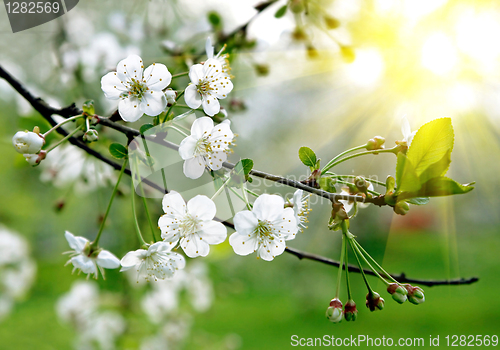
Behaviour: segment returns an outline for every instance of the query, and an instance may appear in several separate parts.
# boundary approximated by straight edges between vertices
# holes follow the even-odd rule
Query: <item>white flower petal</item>
[[[214,79],[221,75],[222,73],[222,68],[221,64],[218,60],[214,58],[209,58],[203,65],[203,78],[210,79]]]
[[[120,271],[125,271],[141,263],[147,251],[143,249],[139,249],[139,250],[129,252],[122,258],[120,262],[122,267]]]
[[[139,108],[140,103],[137,97],[131,97],[120,100],[118,107],[119,113],[123,120],[129,122],[134,122],[138,120],[143,114],[143,112],[140,107]]]
[[[258,243],[257,238],[253,235],[240,234],[239,232],[235,232],[230,236],[229,241],[230,245],[232,246],[235,253],[242,256],[251,254],[258,249]]]
[[[180,155],[182,159],[186,160],[194,157],[194,154],[197,142],[197,139],[191,135],[187,137],[182,140],[179,146],[179,155]]]
[[[214,91],[213,91],[215,95],[218,99],[225,99],[230,92],[231,92],[233,88],[233,84],[230,79],[226,77],[224,78],[220,77],[215,83],[214,81]]]
[[[205,221],[212,220],[216,213],[216,205],[211,199],[206,196],[202,195],[197,195],[188,201],[187,206],[187,212],[193,217],[200,220]]]
[[[71,262],[75,268],[80,269],[83,273],[88,274],[93,274],[97,277],[97,268],[95,260],[92,259],[82,255],[79,255],[70,259]]]
[[[121,94],[128,91],[127,87],[121,81],[116,72],[111,72],[102,77],[101,82],[101,88],[107,98],[113,100],[119,99]]]
[[[143,68],[144,68],[142,59],[136,55],[130,55],[125,59],[119,62],[117,66],[117,74],[121,81],[128,82],[131,77],[137,80],[142,81],[143,75]]]
[[[195,157],[185,161],[183,167],[183,171],[185,175],[186,176],[192,179],[196,179],[202,176],[204,172],[205,168],[205,165],[202,157]]]
[[[234,222],[235,230],[239,233],[243,235],[251,235],[256,228],[258,224],[258,220],[255,215],[252,211],[245,210],[237,213],[234,217]]]
[[[202,230],[199,234],[203,241],[207,242],[207,243],[212,245],[217,244],[224,242],[227,236],[227,229],[222,223],[214,221],[210,221],[202,223]]]
[[[106,250],[102,250],[98,255],[96,261],[97,259],[97,264],[102,267],[109,269],[114,269],[119,267],[120,265],[120,260],[114,255],[110,252]]]
[[[204,79],[205,76],[204,71],[204,66],[200,64],[195,64],[190,68],[189,75],[190,79],[193,84],[198,84],[200,80]]]
[[[257,198],[255,202],[252,210],[257,218],[261,220],[273,221],[279,218],[282,213],[284,209],[284,202],[283,198],[277,195],[263,194]]]
[[[210,116],[214,116],[215,114],[219,113],[220,109],[220,104],[217,98],[213,95],[208,94],[203,96],[202,97],[202,103],[203,109],[206,114]]]
[[[65,231],[65,237],[67,240],[70,247],[78,253],[81,253],[83,250],[88,241],[86,238],[78,236],[74,236],[73,234],[68,231]]]
[[[289,240],[295,238],[295,235],[298,231],[298,224],[296,220],[295,214],[292,208],[285,208],[279,217],[274,221],[273,221],[272,225],[276,232],[283,236],[285,240]]]
[[[223,152],[212,152],[210,156],[208,160],[207,158],[208,166],[213,170],[218,170],[222,168],[222,164],[227,160],[227,153]]]
[[[164,212],[173,216],[174,217],[181,217],[185,215],[186,211],[186,205],[184,200],[178,192],[174,191],[170,191],[170,193],[164,195],[162,202],[162,207]]]
[[[401,131],[403,135],[404,139],[404,141],[408,141],[408,139],[411,134],[411,129],[410,124],[406,116],[403,116],[402,120],[401,121]]]
[[[212,119],[208,117],[203,117],[196,119],[193,123],[191,129],[191,134],[194,138],[199,139],[206,135],[207,134],[211,133],[214,127],[214,124]]]
[[[144,79],[146,82],[147,87],[151,89],[156,91],[160,91],[166,88],[170,84],[172,77],[171,73],[170,73],[165,65],[157,63],[153,63],[152,65],[148,66],[144,72]]]
[[[140,103],[140,109],[146,114],[150,116],[157,116],[165,110],[167,103],[165,95],[162,91],[158,91],[150,90],[151,91],[146,91]]]
[[[207,256],[209,252],[209,244],[198,238],[196,234],[195,235],[191,235],[187,238],[181,238],[180,245],[184,251],[187,256],[192,258],[200,256]]]
[[[185,89],[184,98],[184,99],[186,103],[190,108],[195,109],[199,108],[202,102],[201,96],[200,93],[198,93],[196,85],[192,84],[191,84]]]

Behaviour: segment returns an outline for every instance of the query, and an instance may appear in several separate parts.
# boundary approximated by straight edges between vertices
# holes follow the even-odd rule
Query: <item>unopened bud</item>
[[[43,159],[45,159],[47,152],[43,150],[36,154],[23,154],[23,155],[28,163],[33,166],[37,166]]]
[[[366,149],[369,151],[374,150],[382,149],[384,148],[385,138],[384,138],[380,136],[375,136],[374,138],[370,139],[367,143]]]
[[[291,0],[289,4],[290,10],[294,13],[300,13],[304,11],[305,9],[304,4],[304,0]]]
[[[406,289],[408,293],[408,300],[412,303],[417,305],[421,303],[425,302],[425,297],[423,289],[417,286],[412,286],[409,284],[405,284],[404,286]]]
[[[393,299],[397,302],[401,304],[405,302],[407,300],[407,296],[408,292],[407,292],[406,288],[396,283],[392,283],[388,286],[387,290],[392,296]]]
[[[338,323],[342,321],[343,314],[342,307],[342,302],[337,298],[333,298],[335,299],[332,299],[326,311],[326,316],[330,321],[334,323]]]
[[[366,193],[369,185],[365,179],[362,177],[358,176],[354,178],[354,183],[357,189],[362,193]]]
[[[369,292],[366,297],[366,305],[372,312],[377,310],[381,310],[383,309],[385,305],[385,301],[384,300],[378,293],[374,292]]]
[[[165,95],[167,102],[168,105],[172,105],[176,102],[177,92],[169,88],[165,91]]]
[[[92,116],[95,114],[94,101],[92,100],[88,100],[84,102],[82,107],[84,115],[88,116]]]
[[[410,209],[408,204],[406,201],[402,200],[399,200],[394,206],[394,212],[397,214],[402,215],[406,215]]]
[[[34,131],[38,131],[38,133],[34,132],[24,131],[20,131],[16,133],[12,139],[13,145],[18,153],[25,154],[35,154],[39,153],[41,149],[45,142],[44,138],[39,132],[39,128],[38,130],[36,126]]]
[[[347,301],[344,308],[344,316],[347,322],[348,321],[355,321],[357,318],[358,310],[357,310],[355,302],[351,299]]]
[[[83,136],[83,140],[87,142],[93,142],[98,140],[98,134],[97,130],[93,129],[88,129]]]

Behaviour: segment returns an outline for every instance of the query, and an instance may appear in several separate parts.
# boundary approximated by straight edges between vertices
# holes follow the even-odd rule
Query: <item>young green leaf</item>
[[[317,158],[314,152],[310,148],[306,147],[301,147],[299,150],[299,157],[303,164],[312,168],[316,168],[315,167],[317,163]]]
[[[410,199],[407,202],[414,205],[423,205],[427,204],[430,200],[430,198],[428,197],[414,197]]]
[[[243,176],[244,176],[245,180],[251,182],[252,182],[252,180],[249,175],[249,174],[253,167],[253,160],[249,159],[242,159],[235,165],[234,170],[235,176],[232,178],[236,181],[238,181],[237,179]]]
[[[450,163],[446,164],[446,154],[451,152],[453,148],[454,138],[454,133],[450,118],[439,118],[425,124],[419,129],[413,139],[410,147],[407,153],[407,157],[413,165],[418,177],[431,166],[440,162],[433,171],[439,173],[446,172]],[[427,173],[426,177],[430,176]]]
[[[422,184],[433,178],[440,177],[444,176],[448,170],[451,162],[451,149],[446,152],[446,153],[440,160],[431,165],[425,170],[420,174],[419,179],[421,184]]]
[[[277,18],[280,18],[284,16],[286,12],[287,8],[287,5],[283,5],[285,6],[280,7],[275,14],[276,19]]]
[[[475,183],[466,184],[462,185],[451,179],[446,177],[437,177],[430,180],[423,184],[421,189],[418,192],[418,197],[445,196],[457,194],[463,194],[470,191],[475,187],[471,186]]]
[[[139,131],[140,131],[141,134],[143,134],[148,130],[154,127],[154,125],[150,124],[145,124],[141,126]]]
[[[410,192],[414,192],[420,190],[420,181],[416,173],[415,168],[412,163],[402,152],[397,154],[396,177],[397,188],[397,192],[403,192],[405,191]]]
[[[128,151],[126,147],[118,143],[112,143],[109,147],[109,151],[112,156],[118,159],[121,159],[127,157],[128,153]]]

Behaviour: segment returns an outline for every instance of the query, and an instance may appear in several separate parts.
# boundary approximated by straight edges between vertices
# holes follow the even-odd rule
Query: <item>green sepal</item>
[[[88,100],[84,102],[82,106],[83,113],[89,115],[87,116],[91,116],[95,115],[94,101],[92,100]]]

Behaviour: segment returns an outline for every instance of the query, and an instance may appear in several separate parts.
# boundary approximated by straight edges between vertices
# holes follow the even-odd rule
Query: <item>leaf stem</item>
[[[139,242],[140,242],[141,246],[143,246],[147,245],[142,235],[138,222],[136,210],[135,201],[135,189],[133,185],[133,181],[131,181],[131,195],[132,209],[135,227],[135,228]]]
[[[80,126],[67,135],[62,139],[55,144],[53,145],[45,151],[48,153],[70,138],[84,127],[84,125],[82,125]]]
[[[353,158],[365,155],[373,154],[386,153],[394,153],[400,148],[398,145],[392,148],[388,149],[387,149],[368,151],[357,153],[353,155],[351,155],[336,161],[331,161],[324,167],[322,171],[322,175],[328,170],[337,165],[343,162]],[[334,159],[338,159],[338,156],[335,158]]]

